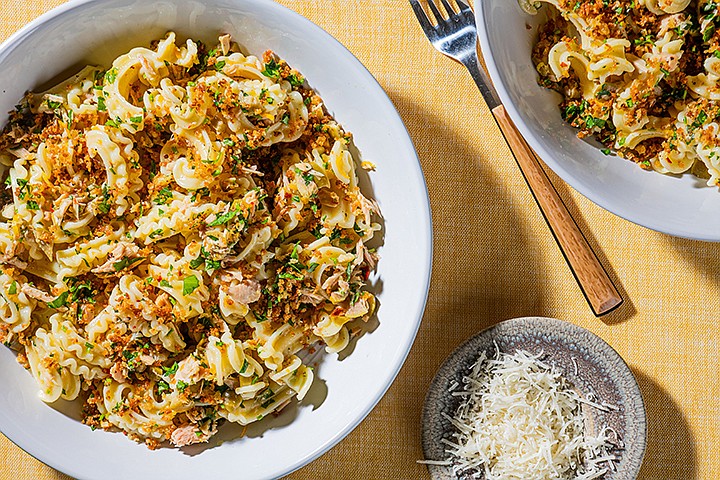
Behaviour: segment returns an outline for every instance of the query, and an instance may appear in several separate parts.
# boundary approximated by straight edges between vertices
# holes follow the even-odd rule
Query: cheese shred
[[[483,353],[463,381],[463,388],[450,393],[464,398],[454,417],[446,416],[457,430],[452,439],[444,439],[455,474],[463,478],[483,478],[487,480],[537,480],[560,479],[589,480],[601,478],[607,473],[615,470],[620,443],[615,431],[607,427],[602,428],[595,437],[585,431],[582,410],[583,405],[608,410],[604,405],[583,399],[561,375],[558,369],[542,361],[542,352],[536,355],[520,350],[510,355],[497,350],[494,358],[490,359]]]

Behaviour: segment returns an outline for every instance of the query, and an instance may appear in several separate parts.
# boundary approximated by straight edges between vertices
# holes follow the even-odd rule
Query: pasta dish
[[[535,13],[542,2],[552,4],[547,20],[540,28],[538,40],[533,49],[532,58],[540,77],[540,84],[562,93],[561,113],[564,119],[579,130],[579,136],[593,136],[605,146],[603,153],[609,154],[613,151],[646,169],[668,174],[691,173],[706,180],[709,186],[720,186],[720,87],[720,4],[711,0],[636,0],[631,2],[622,0],[587,1],[577,0],[519,0],[528,13]]]
[[[375,309],[375,298],[365,287],[378,257],[368,244],[380,229],[377,204],[361,194],[356,167],[374,168],[353,155],[352,137],[326,112],[322,101],[299,73],[269,51],[260,58],[244,55],[227,34],[214,49],[192,40],[178,44],[172,32],[149,48],[135,48],[117,58],[109,69],[91,66],[46,92],[27,94],[0,136],[0,179],[6,184],[0,195],[0,339],[17,352],[18,360],[32,372],[44,401],[83,399],[83,421],[92,428],[117,429],[154,449],[167,440],[177,447],[207,441],[224,420],[246,425],[281,409],[295,397],[302,400],[313,382],[313,368],[303,354],[321,345],[329,353],[342,351]]]

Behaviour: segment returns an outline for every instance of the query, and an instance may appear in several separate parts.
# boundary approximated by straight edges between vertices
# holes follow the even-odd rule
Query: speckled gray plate
[[[429,460],[443,460],[447,458],[442,438],[450,439],[455,430],[441,413],[453,416],[460,402],[459,397],[450,395],[448,391],[454,381],[462,386],[462,379],[483,350],[490,358],[495,355],[495,343],[502,352],[513,353],[519,348],[533,353],[544,352],[543,361],[557,367],[568,381],[585,397],[591,393],[600,401],[616,406],[618,410],[603,411],[584,405],[585,423],[592,435],[604,426],[613,427],[624,444],[616,470],[605,475],[604,480],[632,480],[637,478],[645,451],[647,430],[645,407],[637,382],[628,366],[614,349],[599,337],[583,328],[561,320],[539,317],[525,317],[505,321],[488,328],[468,340],[456,349],[441,366],[430,386],[424,405],[422,420],[422,441],[425,458]],[[455,480],[451,467],[428,465],[431,475],[434,480]]]

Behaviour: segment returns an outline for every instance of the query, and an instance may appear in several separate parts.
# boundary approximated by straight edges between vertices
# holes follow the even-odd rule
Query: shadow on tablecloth
[[[648,440],[645,456],[638,480],[693,480],[697,479],[697,464],[695,443],[688,424],[679,407],[662,387],[647,375],[633,367],[633,373],[638,381],[645,403],[648,425]]]
[[[528,231],[506,182],[501,182],[497,175],[500,168],[521,175],[506,151],[490,152],[480,150],[450,124],[445,123],[435,112],[426,110],[413,100],[390,91],[389,95],[398,108],[415,144],[428,184],[433,216],[434,242],[433,280],[423,324],[414,350],[431,349],[424,358],[433,358],[433,368],[462,341],[481,330],[499,321],[514,317],[541,314],[544,310],[546,275],[539,242]],[[496,141],[488,139],[487,146],[496,145]],[[478,115],[483,114],[479,106],[472,106],[478,110]],[[498,163],[508,163],[499,168]]]
[[[621,306],[600,318],[606,325],[613,325],[621,323],[631,319],[637,312],[636,308],[631,297],[626,291],[620,278],[611,264],[602,246],[595,237],[582,212],[572,198],[570,194],[571,187],[561,179],[548,167],[543,163],[544,168],[569,211],[608,274],[613,283],[623,298],[623,303]]]
[[[411,135],[420,159],[428,186],[433,216],[434,238],[433,276],[426,311],[412,351],[393,386],[376,410],[345,442],[350,444],[358,438],[374,438],[373,458],[363,462],[356,473],[370,479],[389,470],[388,465],[373,471],[374,462],[389,461],[403,472],[403,478],[424,478],[428,475],[425,466],[414,463],[423,456],[420,447],[420,421],[422,404],[428,385],[441,363],[454,348],[468,338],[483,329],[505,319],[546,313],[547,283],[546,264],[542,254],[543,245],[529,230],[528,221],[519,214],[523,207],[517,201],[533,201],[512,159],[504,149],[496,149],[497,142],[491,139],[479,144],[477,138],[467,138],[467,125],[444,122],[442,112],[433,111],[415,100],[389,90],[390,95]],[[488,121],[479,104],[473,104],[467,99],[472,112],[463,112],[460,117],[470,117],[474,123]],[[503,170],[517,176],[509,182],[499,177]],[[403,412],[402,417],[387,417],[385,412]],[[405,448],[395,448],[400,438]],[[455,109],[458,105],[446,104],[447,109]]]

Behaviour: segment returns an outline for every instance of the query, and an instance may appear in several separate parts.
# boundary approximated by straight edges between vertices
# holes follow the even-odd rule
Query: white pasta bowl
[[[240,429],[226,424],[206,448],[163,448],[153,451],[116,433],[92,430],[79,422],[78,408],[68,403],[45,405],[40,399],[33,377],[19,365],[10,349],[0,347],[0,430],[14,442],[41,461],[76,478],[126,479],[131,478],[277,478],[305,465],[338,443],[369,413],[390,386],[410,350],[423,313],[429,285],[432,251],[432,233],[427,189],[413,145],[393,105],[373,77],[348,50],[310,21],[270,0],[74,0],[38,18],[0,46],[0,112],[9,112],[27,90],[38,90],[87,64],[108,66],[116,56],[175,30],[179,39],[193,38],[211,42],[227,32],[251,53],[260,54],[270,48],[304,74],[311,86],[320,93],[333,116],[351,133],[364,159],[371,160],[378,166],[365,183],[365,194],[378,200],[384,219],[383,245],[378,249],[381,259],[370,280],[379,302],[376,328],[359,338],[349,355],[325,355],[316,368],[316,383],[302,404],[288,407],[277,416],[256,423],[242,437]],[[1,115],[0,124],[4,124],[8,115]]]
[[[558,106],[561,100],[559,94],[537,85],[537,74],[531,60],[531,53],[543,15],[530,16],[520,8],[517,0],[474,0],[479,40],[489,73],[509,114],[529,144],[555,173],[587,198],[614,214],[645,227],[675,236],[708,241],[720,241],[720,193],[717,188],[706,186],[706,182],[691,175],[671,176],[643,170],[632,162],[613,155],[604,155],[596,144],[576,138],[576,130],[562,120]]]

